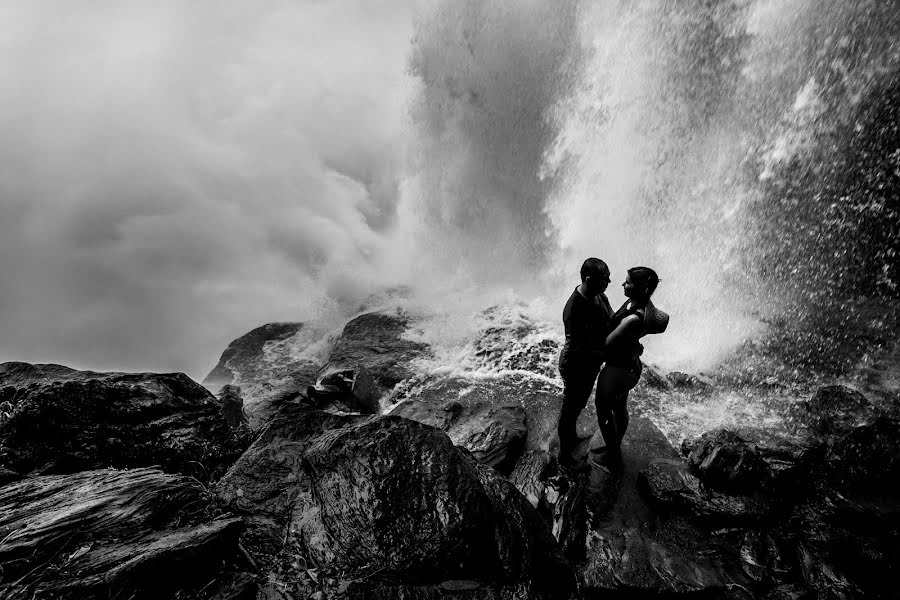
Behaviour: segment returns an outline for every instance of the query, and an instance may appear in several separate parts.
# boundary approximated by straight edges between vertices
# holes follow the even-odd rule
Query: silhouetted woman
[[[605,450],[596,460],[602,464],[613,465],[621,464],[621,443],[628,425],[629,417],[626,404],[629,391],[638,383],[642,370],[642,364],[639,358],[644,349],[639,340],[648,333],[661,333],[667,325],[669,316],[654,307],[650,300],[659,282],[657,274],[649,267],[636,267],[629,270],[623,286],[627,302],[613,315],[613,330],[606,339],[606,364],[598,376],[595,401],[600,429],[606,445]]]

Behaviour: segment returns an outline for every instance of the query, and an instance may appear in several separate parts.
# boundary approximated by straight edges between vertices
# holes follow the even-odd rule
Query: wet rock
[[[645,363],[641,378],[638,385],[642,385],[653,389],[666,391],[671,389],[673,385],[670,379],[656,366]]]
[[[254,429],[259,429],[273,413],[279,400],[285,396],[302,393],[309,386],[315,383],[317,371],[321,366],[310,354],[302,351],[320,341],[322,334],[311,330],[302,323],[270,323],[252,330],[231,342],[223,353],[218,363],[202,382],[205,387],[218,393],[225,384],[239,387],[250,426]]]
[[[900,557],[900,499],[892,489],[883,490],[880,495],[864,494],[846,495],[826,487],[819,487],[810,502],[796,508],[781,535],[792,542],[803,581],[821,598],[862,597],[886,598],[896,594],[900,580],[896,568],[897,561]]]
[[[368,413],[377,413],[381,411],[380,400],[399,383],[413,375],[410,362],[416,358],[427,355],[429,351],[427,345],[403,339],[410,320],[401,314],[370,313],[355,318],[346,324],[341,335],[332,348],[327,363],[319,372],[320,379],[339,374],[349,382],[352,394],[350,398],[354,408]]]
[[[103,470],[31,478],[0,488],[0,562],[4,565],[0,581],[0,596],[71,599],[108,598],[170,598],[181,597],[212,598],[200,590],[212,581],[240,574],[238,543],[241,520],[227,517],[214,518],[215,510],[205,489],[193,479],[164,473],[155,469],[137,469],[128,471]]]
[[[203,381],[203,385],[218,386],[236,383],[240,381],[257,381],[269,379],[272,375],[270,362],[263,356],[267,345],[288,339],[296,335],[302,329],[303,323],[294,323],[269,323],[256,328],[229,343],[216,365]],[[283,368],[288,365],[278,365]]]
[[[697,521],[705,527],[729,527],[754,525],[765,519],[771,510],[766,503],[749,496],[725,494],[704,486],[697,477],[692,474],[685,461],[668,459],[654,459],[639,474],[638,483],[639,489],[654,509],[662,514],[680,514]]]
[[[550,514],[547,510],[546,494],[545,490],[548,478],[552,473],[550,456],[548,452],[537,450],[529,450],[524,452],[517,461],[514,470],[509,474],[509,479],[533,506],[550,521]]]
[[[744,535],[740,550],[741,563],[747,576],[762,587],[771,587],[777,584],[783,585],[792,578],[792,561],[787,548],[768,532],[759,530],[749,530]]]
[[[763,596],[763,600],[815,600],[816,597],[813,591],[807,586],[795,583],[776,586],[770,590]]]
[[[230,428],[237,429],[249,427],[247,414],[244,410],[244,405],[240,387],[228,384],[221,387],[218,398],[221,403],[221,410]]]
[[[687,553],[675,545],[660,541],[637,528],[628,528],[615,533],[608,531],[590,533],[588,549],[591,560],[584,573],[584,586],[599,597],[603,593],[614,593],[642,597],[671,596],[685,594],[722,594],[729,582],[709,559]]]
[[[503,419],[514,429],[516,438],[520,435],[522,412],[527,428],[524,443],[525,450],[547,450],[551,439],[555,434],[561,402],[561,389],[543,379],[520,374],[510,374],[487,378],[443,377],[415,383],[391,396],[393,401],[403,400],[392,409],[391,413],[413,419],[449,431],[464,424],[468,420],[498,407],[507,407],[507,418]],[[584,422],[590,422],[590,417],[585,410]]]
[[[511,315],[498,307],[491,307],[481,314],[494,324],[483,331],[475,343],[475,357],[477,367],[492,371],[511,371],[528,372],[550,378],[558,376],[558,359],[560,348],[559,341],[547,338],[527,315],[519,314]]]
[[[11,415],[0,423],[0,465],[15,472],[64,473],[110,466],[119,468],[161,465],[165,471],[190,474],[206,480],[216,477],[240,455],[250,441],[229,427],[218,400],[204,388],[183,374],[121,373],[98,373],[71,369],[55,365],[31,365],[24,363],[4,363],[0,368],[0,381],[12,407]]]
[[[0,467],[0,487],[23,478],[23,475],[10,469],[4,467]]]
[[[791,407],[788,418],[795,426],[806,428],[814,438],[822,439],[845,432],[852,428],[872,421],[877,415],[877,407],[858,391],[841,385],[821,386],[810,399],[799,402]]]
[[[711,382],[705,378],[701,376],[685,373],[677,371],[673,371],[666,375],[666,378],[673,388],[679,389],[706,390],[712,387]]]
[[[401,404],[392,410],[391,414],[414,420],[444,430],[455,444],[469,450],[475,458],[505,474],[511,473],[519,455],[524,447],[528,431],[526,423],[526,412],[520,402],[515,400],[504,402],[477,394],[462,400],[451,400],[440,402],[426,401],[420,397]],[[446,396],[454,398],[459,396],[457,390],[472,390],[472,385],[464,380],[444,381],[438,388],[447,392]],[[432,389],[438,397],[443,394]],[[470,391],[465,396],[473,395]]]
[[[888,417],[879,417],[870,423],[854,427],[832,440],[825,450],[823,460],[829,479],[842,489],[884,490],[893,488],[900,477],[900,420]]]
[[[373,597],[427,597],[438,588],[462,581],[476,581],[471,598],[495,597],[498,588],[511,597],[556,597],[567,598],[575,579],[559,553],[549,531],[527,500],[509,483],[453,445],[448,436],[436,429],[403,418],[333,415],[298,405],[284,407],[243,457],[219,483],[219,493],[234,508],[246,513],[251,524],[245,539],[248,549],[274,578],[297,580],[298,565],[319,570],[316,578],[369,583],[319,591],[347,598],[362,586]],[[316,587],[309,585],[295,593],[313,593]]]
[[[734,432],[724,429],[719,429],[702,435],[694,441],[687,456],[688,462],[697,475],[706,485],[726,491],[751,492],[758,490],[769,475],[768,467],[756,445],[743,439]]]
[[[747,579],[740,570],[737,558],[723,555],[710,533],[709,527],[700,520],[690,520],[662,514],[640,494],[639,475],[661,460],[676,461],[678,454],[655,425],[644,417],[634,416],[623,441],[624,464],[618,473],[595,468],[587,478],[589,483],[585,501],[589,515],[585,563],[581,571],[584,592],[588,595],[622,594],[663,596],[690,593],[721,595],[732,586],[746,587]]]

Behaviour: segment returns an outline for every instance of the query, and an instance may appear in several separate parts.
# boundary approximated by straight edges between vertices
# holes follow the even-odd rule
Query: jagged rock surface
[[[238,538],[242,524],[238,518],[219,516],[205,488],[191,478],[163,473],[155,469],[138,469],[126,471],[104,470],[29,478],[0,489],[0,598],[104,599],[109,598],[160,599],[186,597],[223,600],[253,593],[254,579],[238,565]]]
[[[270,323],[259,327],[232,341],[223,353],[218,363],[203,381],[203,385],[217,393],[224,385],[233,385],[239,388],[250,425],[254,429],[259,429],[271,415],[281,398],[303,392],[316,381],[316,374],[321,365],[308,355],[296,352],[295,344],[312,344],[313,340],[297,340],[305,332],[303,323]]]
[[[548,390],[534,390],[521,376],[501,379],[487,383],[458,378],[437,379],[417,389],[412,397],[395,407],[391,414],[414,420],[444,430],[455,444],[469,450],[476,459],[506,474],[511,472],[529,437],[529,423],[535,425],[534,430],[545,429],[537,425],[548,420],[535,415],[529,422],[528,412],[535,413],[548,406],[547,400],[552,400]],[[532,434],[532,443],[539,446],[543,441],[536,432]]]
[[[236,459],[249,443],[245,436],[231,429],[218,401],[204,388],[183,374],[121,373],[98,373],[71,369],[57,365],[32,365],[25,363],[5,363],[0,366],[0,397],[10,405],[10,412],[0,420],[0,465],[17,473],[69,473],[81,470],[108,467],[120,468],[160,465],[165,471],[187,473],[206,480],[216,477]]]
[[[286,405],[265,429],[258,440],[220,482],[219,493],[233,508],[247,514],[252,524],[245,537],[247,546],[275,581],[292,570],[291,561],[317,573],[317,584],[294,577],[296,595],[329,586],[329,593],[341,597],[430,597],[459,585],[470,598],[566,598],[575,589],[572,571],[561,557],[547,527],[516,488],[454,446],[444,432],[400,417],[369,417],[329,414],[299,405]]]
[[[332,348],[327,363],[319,373],[320,379],[339,379],[347,382],[347,392],[346,401],[352,408],[371,413],[379,413],[381,409],[380,400],[399,383],[414,375],[410,362],[429,353],[427,345],[402,338],[409,324],[409,319],[401,314],[367,313],[353,319],[346,324],[341,335]]]
[[[624,465],[620,474],[616,475],[604,469],[594,467],[583,482],[587,508],[587,534],[584,566],[582,570],[583,591],[588,594],[621,593],[641,595],[670,596],[685,594],[723,595],[730,586],[744,584],[745,578],[738,565],[721,554],[705,525],[678,518],[664,519],[640,493],[639,476],[653,461],[661,459],[675,460],[679,456],[660,431],[646,418],[635,416],[632,420],[623,444]],[[715,552],[716,561],[710,557]]]

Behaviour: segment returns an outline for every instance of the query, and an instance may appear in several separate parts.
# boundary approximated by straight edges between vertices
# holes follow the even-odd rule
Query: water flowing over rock
[[[128,471],[102,470],[31,478],[0,488],[0,597],[11,599],[29,597],[73,600],[110,598],[161,599],[190,597],[209,600],[226,600],[252,590],[253,578],[239,564],[238,538],[241,528],[240,519],[225,516],[217,517],[210,495],[196,480],[151,469],[137,469]]]
[[[203,385],[218,393],[224,384],[238,386],[252,429],[259,429],[270,416],[281,399],[305,391],[307,387],[315,383],[317,370],[322,366],[309,356],[298,351],[296,344],[312,344],[314,340],[298,341],[296,337],[304,332],[304,325],[300,323],[270,323],[259,327],[232,341],[223,353],[218,363],[203,381]]]
[[[320,381],[346,387],[346,401],[351,408],[370,413],[381,412],[380,400],[398,384],[414,374],[410,364],[415,358],[426,356],[429,351],[427,345],[408,340],[403,337],[410,320],[401,314],[367,313],[353,319],[346,324],[339,339],[333,345],[327,363],[319,373]]]
[[[245,537],[246,546],[274,579],[292,570],[291,562],[316,570],[318,581],[333,581],[331,593],[354,597],[432,597],[457,588],[468,598],[567,598],[574,590],[574,575],[559,553],[546,525],[519,492],[509,483],[459,449],[440,430],[401,418],[328,414],[299,404],[285,405],[242,458],[219,483],[219,493],[233,508],[247,514],[251,524]]]
[[[57,365],[32,365],[25,363],[5,363],[0,366],[0,395],[12,408],[0,421],[0,466],[19,473],[69,473],[81,470],[108,467],[120,468],[159,465],[166,471],[190,474],[202,479],[214,479],[238,457],[250,440],[229,426],[220,402],[204,388],[183,374],[121,373],[100,373],[80,371]]]

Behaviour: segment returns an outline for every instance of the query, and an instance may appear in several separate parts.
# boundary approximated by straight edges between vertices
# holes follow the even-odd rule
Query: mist
[[[769,307],[787,299],[765,271],[781,251],[786,272],[816,260],[812,273],[843,271],[817,259],[807,241],[791,233],[764,236],[791,214],[768,181],[790,180],[790,169],[828,153],[836,122],[853,125],[856,105],[896,71],[895,31],[886,24],[893,10],[877,4],[775,0],[709,3],[446,0],[299,2],[248,0],[228,6],[209,1],[140,3],[99,0],[78,4],[16,0],[0,5],[0,359],[61,363],[83,368],[186,372],[200,380],[230,340],[267,321],[305,321],[328,332],[366,306],[400,301],[420,312],[456,311],[447,330],[436,329],[429,339],[439,340],[486,306],[519,304],[559,332],[559,314],[584,258],[598,255],[612,267],[611,300],[617,303],[627,267],[654,266],[662,280],[654,300],[673,317],[668,333],[648,344],[648,357],[671,368],[705,369],[758,331]],[[803,206],[816,217],[814,190]]]
[[[216,2],[29,2],[5,2],[0,9],[0,244],[0,360],[48,361],[98,369],[185,371],[199,378],[230,340],[261,322],[302,319],[327,311],[366,286],[369,262],[383,244],[383,232],[393,223],[406,143],[410,80],[406,63],[412,31],[412,3],[345,1],[322,3],[244,2],[226,7]]]

